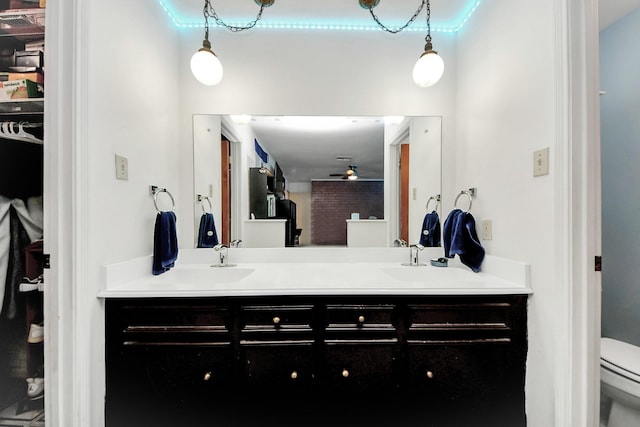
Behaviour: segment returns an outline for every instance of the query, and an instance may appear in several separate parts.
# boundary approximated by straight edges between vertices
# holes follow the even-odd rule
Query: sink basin
[[[162,284],[201,285],[205,286],[217,283],[230,283],[239,281],[247,277],[255,271],[253,268],[232,267],[222,268],[215,268],[208,266],[193,268],[178,267],[160,275],[154,277],[153,282]]]

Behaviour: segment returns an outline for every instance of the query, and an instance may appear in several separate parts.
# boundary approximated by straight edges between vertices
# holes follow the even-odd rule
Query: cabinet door
[[[183,343],[175,345],[165,344],[147,345],[123,346],[119,359],[109,361],[108,366],[109,375],[107,393],[109,397],[107,408],[107,426],[129,426],[152,425],[172,422],[187,426],[194,425],[202,418],[201,409],[206,408],[214,414],[223,415],[228,407],[228,393],[233,387],[232,351],[230,345],[192,345],[188,346]]]
[[[318,402],[312,397],[315,384],[314,345],[312,340],[298,340],[294,341],[265,341],[241,342],[241,350],[243,366],[243,372],[238,402],[242,402],[242,409],[232,425],[237,426],[298,426],[307,425],[309,414],[314,411]]]
[[[396,363],[398,354],[397,339],[375,339],[373,340],[359,340],[349,341],[337,340],[325,341],[325,369],[323,373],[323,379],[329,389],[337,395],[354,399],[371,394],[377,394],[384,390],[393,392],[398,385]]]
[[[514,371],[510,355],[511,346],[507,342],[497,341],[470,341],[462,342],[430,343],[409,342],[407,358],[409,368],[408,391],[410,406],[415,413],[415,418],[428,415],[433,420],[449,420],[444,425],[502,426],[508,427],[525,426],[523,401],[518,400],[519,392],[513,385],[518,383],[517,377],[524,374]]]
[[[241,342],[242,359],[244,364],[244,373],[243,382],[248,392],[260,399],[280,399],[284,396],[288,397],[292,394],[310,390],[312,388],[315,375],[315,367],[313,361],[313,340],[301,340],[299,341],[267,341]]]

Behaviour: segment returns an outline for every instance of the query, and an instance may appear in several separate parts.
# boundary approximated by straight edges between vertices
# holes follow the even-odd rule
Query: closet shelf
[[[18,9],[16,10],[8,10],[0,13],[0,37],[13,37],[17,39],[32,39],[37,36],[44,37],[45,29],[45,9]]]
[[[38,114],[44,114],[44,98],[29,98],[27,99],[6,100],[0,101],[0,115],[6,116],[9,115]]]

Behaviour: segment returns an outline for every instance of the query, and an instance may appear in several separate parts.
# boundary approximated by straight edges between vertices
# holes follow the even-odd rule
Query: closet
[[[44,54],[45,0],[0,0],[0,427],[18,425],[27,427],[44,426],[44,334],[43,297],[46,287],[43,277],[44,257],[42,252],[43,242],[43,184]]]

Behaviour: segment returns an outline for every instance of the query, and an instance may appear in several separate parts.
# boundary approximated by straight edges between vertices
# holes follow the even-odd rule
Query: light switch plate
[[[126,157],[120,156],[116,154],[115,156],[116,178],[122,180],[128,180],[128,160]]]
[[[533,176],[536,177],[550,174],[549,173],[549,147],[538,150],[534,152],[533,161]]]
[[[483,220],[481,223],[482,236],[482,240],[492,240],[492,221],[490,220]]]

